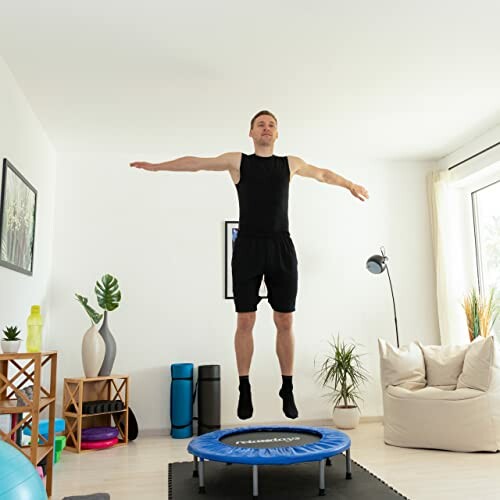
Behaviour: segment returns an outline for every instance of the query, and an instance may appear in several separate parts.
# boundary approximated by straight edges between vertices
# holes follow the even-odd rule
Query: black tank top
[[[258,156],[254,154],[250,155],[242,154],[240,169],[240,180],[236,185],[239,203],[239,228],[240,234],[263,235],[289,231],[288,216],[288,206],[290,175],[288,158],[275,156],[265,157]]]

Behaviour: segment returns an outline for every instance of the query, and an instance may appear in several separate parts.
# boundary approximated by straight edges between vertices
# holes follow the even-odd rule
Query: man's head
[[[267,110],[261,110],[251,119],[251,126],[249,136],[253,139],[255,146],[265,147],[274,145],[274,143],[278,137],[277,120],[274,114]]]

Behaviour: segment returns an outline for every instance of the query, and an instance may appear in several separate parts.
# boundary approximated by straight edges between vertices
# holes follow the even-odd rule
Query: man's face
[[[252,128],[249,133],[249,135],[254,141],[255,145],[264,146],[272,146],[277,139],[278,135],[277,125],[275,120],[272,116],[266,115],[260,115],[255,121]]]

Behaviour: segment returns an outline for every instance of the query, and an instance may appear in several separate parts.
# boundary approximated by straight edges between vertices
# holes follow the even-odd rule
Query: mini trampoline
[[[202,435],[191,440],[188,446],[188,452],[194,456],[194,477],[199,477],[199,493],[205,493],[204,460],[251,465],[253,470],[253,497],[258,498],[258,465],[286,465],[305,462],[318,461],[320,465],[319,470],[319,496],[325,496],[325,465],[330,465],[330,458],[345,451],[346,457],[346,479],[351,479],[350,438],[344,433],[335,429],[297,426],[268,426],[264,427],[248,427],[220,430]]]

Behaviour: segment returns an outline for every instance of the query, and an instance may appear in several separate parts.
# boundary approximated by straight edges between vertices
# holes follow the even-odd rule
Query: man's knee
[[[243,333],[251,333],[256,319],[256,312],[247,312],[243,313],[238,313],[237,320],[237,331]]]
[[[276,326],[278,331],[287,332],[292,330],[293,320],[293,313],[283,313],[275,311],[273,317]]]

